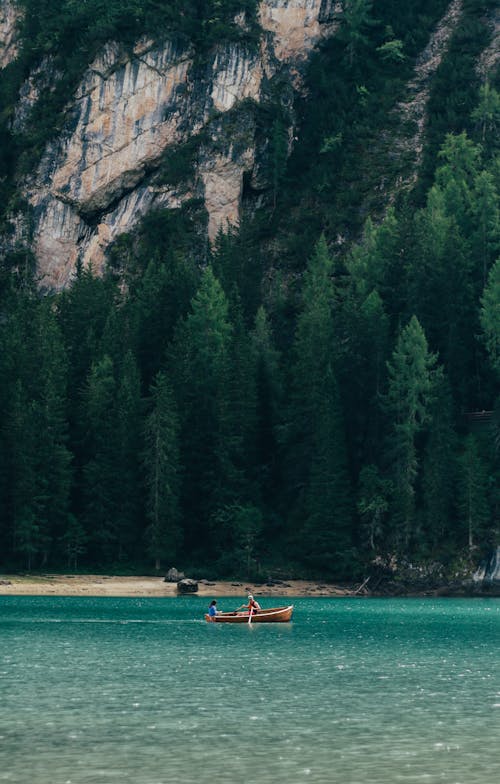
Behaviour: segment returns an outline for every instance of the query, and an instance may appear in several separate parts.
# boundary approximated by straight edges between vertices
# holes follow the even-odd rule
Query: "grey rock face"
[[[275,75],[296,86],[300,83],[300,66],[323,35],[332,33],[334,3],[328,0],[261,0],[259,15],[263,33],[260,46],[254,50],[233,42],[215,48],[209,61],[201,66],[195,61],[191,48],[166,40],[161,45],[145,39],[138,42],[130,56],[117,43],[109,43],[85,73],[69,109],[69,119],[61,136],[48,146],[38,168],[27,184],[24,192],[33,210],[33,246],[42,287],[62,289],[72,280],[78,260],[99,272],[103,267],[108,246],[119,234],[131,230],[140,218],[152,208],[177,208],[193,197],[203,199],[208,216],[208,236],[213,241],[219,228],[238,223],[244,172],[266,187],[252,122],[217,123],[217,118],[239,113],[240,107],[265,100]],[[181,183],[173,184],[155,181],[164,153],[195,140],[202,130],[206,135],[194,162],[194,174]],[[36,73],[25,84],[16,122],[26,122],[32,102],[43,99],[44,73]]]

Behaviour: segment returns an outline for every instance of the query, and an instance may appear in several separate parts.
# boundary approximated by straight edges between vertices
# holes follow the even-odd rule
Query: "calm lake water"
[[[296,599],[293,625],[207,625],[201,618],[208,602],[197,597],[153,599],[42,597],[0,597],[0,781],[16,784],[208,784],[296,784],[411,784],[496,784],[500,778],[500,602],[494,599],[452,600]],[[220,609],[234,609],[238,600],[220,599]],[[263,607],[277,603],[263,599]]]

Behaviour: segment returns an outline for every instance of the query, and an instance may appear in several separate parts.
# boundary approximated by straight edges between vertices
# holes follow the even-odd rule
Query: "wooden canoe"
[[[267,623],[288,622],[292,619],[293,605],[275,608],[266,608],[252,614],[251,623]],[[212,617],[205,613],[205,620],[208,622],[225,623],[249,623],[249,615],[248,611],[221,612],[217,615]]]

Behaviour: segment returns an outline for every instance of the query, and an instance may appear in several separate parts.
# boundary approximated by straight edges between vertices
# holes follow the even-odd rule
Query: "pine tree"
[[[177,409],[169,381],[164,372],[158,372],[151,390],[151,410],[145,422],[145,446],[143,456],[143,467],[147,492],[146,501],[146,514],[149,524],[146,534],[148,555],[154,560],[156,569],[160,570],[161,562],[168,558],[173,562],[179,553],[182,537],[179,502],[181,472],[179,457],[179,425]]]
[[[278,193],[286,171],[286,166],[289,150],[289,145],[288,130],[282,118],[277,116],[273,123],[270,136],[270,177],[272,186],[274,207],[276,207]]]
[[[385,382],[387,359],[390,345],[389,338],[389,320],[378,292],[374,289],[364,298],[360,298],[351,289],[342,304],[343,336],[344,353],[339,374],[346,420],[346,429],[350,455],[355,471],[359,471],[362,464],[377,460],[382,422],[380,415],[379,398]]]
[[[419,464],[417,437],[429,417],[429,408],[436,384],[441,374],[436,368],[436,356],[429,352],[426,337],[418,320],[414,315],[409,323],[400,333],[391,359],[388,363],[388,390],[385,400],[385,409],[391,421],[391,430],[387,447],[387,455],[390,477],[395,488],[390,515],[390,539],[395,547],[404,551],[415,544],[415,495]]]
[[[338,34],[339,38],[346,46],[346,56],[350,68],[363,49],[370,43],[366,33],[366,27],[374,24],[371,14],[373,4],[373,0],[342,0],[341,4],[340,27]]]
[[[67,519],[67,523],[60,539],[60,548],[65,555],[67,560],[67,568],[75,570],[78,568],[79,557],[83,555],[86,551],[87,541],[87,536],[83,526],[79,520],[74,515],[70,514]]]
[[[487,171],[481,171],[476,177],[471,195],[472,203],[471,207],[475,222],[475,230],[472,234],[471,241],[471,248],[475,263],[475,280],[479,283],[478,290],[482,290],[486,284],[489,271],[498,254],[500,247],[500,221],[499,198],[493,175]]]
[[[226,469],[224,473],[224,482],[218,491],[221,504],[234,503],[246,503],[257,500],[259,495],[253,472],[255,461],[256,425],[256,371],[252,354],[250,337],[245,327],[239,294],[234,293],[230,300],[229,317],[232,327],[232,337],[229,349],[229,363],[226,394],[227,400],[223,426],[226,444],[223,451],[226,455]]]
[[[465,233],[469,233],[473,225],[473,218],[471,212],[471,193],[475,179],[480,169],[480,148],[471,141],[465,132],[457,135],[448,133],[438,156],[442,163],[436,171],[436,184],[443,192],[445,207],[448,215],[453,216],[458,224]]]
[[[192,265],[188,259],[178,253],[171,252],[165,260],[155,255],[148,264],[140,278],[134,285],[130,294],[131,323],[136,331],[137,354],[144,386],[146,390],[165,360],[165,348],[173,337],[175,326],[180,317],[185,316],[196,287],[196,275]]]
[[[139,373],[135,359],[131,351],[126,351],[118,371],[116,394],[116,436],[118,453],[113,485],[116,498],[119,558],[132,558],[137,555],[138,546],[141,542],[141,534],[140,527],[142,508],[140,470],[140,455],[142,448],[142,411]]]
[[[209,266],[203,272],[199,289],[191,302],[191,312],[178,326],[170,354],[171,376],[181,419],[181,462],[184,467],[183,484],[183,514],[186,521],[186,544],[188,551],[210,552],[210,520],[217,508],[227,475],[231,469],[227,436],[229,367],[232,327],[229,321],[227,298]]]
[[[456,515],[455,493],[457,470],[457,436],[455,432],[451,393],[447,382],[444,378],[436,384],[435,396],[430,407],[426,442],[422,457],[421,510],[422,530],[419,537],[419,546],[422,554],[438,557],[443,553],[450,553],[457,546],[452,523]]]
[[[11,479],[9,490],[9,508],[11,523],[11,547],[14,554],[21,556],[25,568],[31,570],[34,560],[40,551],[39,532],[35,509],[35,498],[37,491],[37,483],[34,445],[35,441],[35,418],[32,403],[22,382],[19,378],[12,387],[12,396],[7,416],[6,441]]]
[[[82,479],[83,511],[83,519],[89,539],[89,555],[94,562],[108,562],[118,559],[120,554],[119,517],[116,488],[116,468],[119,463],[119,437],[117,432],[116,399],[116,384],[113,365],[109,356],[105,356],[93,364],[84,393],[84,421],[86,425],[85,456]]]
[[[292,373],[292,394],[289,429],[290,471],[293,480],[294,504],[293,518],[302,524],[301,542],[305,537],[308,542],[308,562],[325,573],[342,574],[350,557],[351,537],[351,505],[343,420],[337,381],[335,375],[335,355],[332,308],[333,301],[332,264],[324,237],[321,237],[315,249],[304,277],[302,308],[298,318],[294,345]]]
[[[254,364],[256,404],[255,416],[256,420],[255,435],[255,461],[254,474],[260,490],[262,501],[267,507],[274,506],[281,489],[281,479],[279,467],[280,457],[277,430],[282,421],[283,383],[280,365],[280,355],[274,345],[271,329],[265,309],[261,305],[256,315],[254,328],[251,335],[251,346]]]
[[[469,244],[454,216],[450,214],[445,191],[436,185],[430,191],[425,209],[417,214],[415,222],[415,246],[411,265],[408,269],[409,300],[425,332],[430,344],[439,352],[460,407],[465,407],[476,379],[476,357],[477,349],[474,325],[477,321],[474,276]],[[469,206],[471,192],[467,190]]]
[[[479,128],[481,141],[482,145],[487,149],[494,149],[496,144],[498,144],[498,131],[500,128],[500,93],[493,87],[488,80],[480,87],[479,94],[480,97],[478,105],[473,111],[471,116]]]
[[[384,479],[376,465],[368,464],[362,468],[359,476],[357,508],[361,519],[361,540],[364,547],[368,548],[371,554],[378,551],[383,544],[390,498],[393,490],[391,480]]]
[[[491,269],[481,302],[482,306],[480,316],[485,341],[491,363],[499,378],[500,376],[500,265],[500,259],[498,259]]]
[[[37,385],[37,398],[34,402],[34,411],[36,419],[36,442],[34,446],[36,458],[36,470],[37,476],[36,515],[39,531],[42,566],[46,565],[49,555],[58,542],[67,524],[69,509],[70,488],[72,480],[71,455],[68,449],[67,392],[68,365],[61,334],[52,309],[50,301],[41,301],[39,308],[38,336],[39,378]]]
[[[70,456],[67,446],[66,391],[67,369],[66,357],[50,299],[38,301],[32,294],[19,297],[6,323],[3,344],[3,360],[8,393],[4,403],[5,423],[3,430],[5,470],[7,475],[5,504],[6,524],[14,533],[13,540],[18,551],[29,555],[30,565],[48,563],[49,555],[56,556],[57,540],[66,523],[69,506],[69,496],[71,480]]]
[[[78,520],[83,520],[85,502],[83,498],[85,482],[82,473],[84,464],[88,458],[85,452],[85,447],[88,443],[87,429],[88,425],[85,396],[92,365],[102,358],[102,338],[109,320],[110,313],[117,299],[116,284],[109,278],[101,279],[94,275],[91,268],[84,269],[78,264],[76,277],[71,287],[62,292],[56,300],[56,312],[63,338],[67,359],[69,365],[67,387],[67,413],[69,424],[69,434],[68,447],[73,457],[74,484],[72,495],[72,511]]]
[[[490,512],[488,502],[488,486],[486,469],[479,452],[477,441],[473,435],[469,434],[465,439],[462,453],[459,459],[458,488],[459,508],[463,532],[468,547],[471,552],[484,540],[490,517]]]

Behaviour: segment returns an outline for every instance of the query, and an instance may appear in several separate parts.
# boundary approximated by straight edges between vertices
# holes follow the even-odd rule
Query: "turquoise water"
[[[457,784],[496,784],[500,779],[500,601],[492,599],[447,600],[296,599],[292,625],[207,625],[202,619],[207,602],[197,597],[167,599],[0,597],[0,781],[15,784],[216,784],[296,784],[409,784],[413,782]],[[219,608],[233,610],[238,600],[221,599]],[[263,607],[277,602],[262,600]]]

